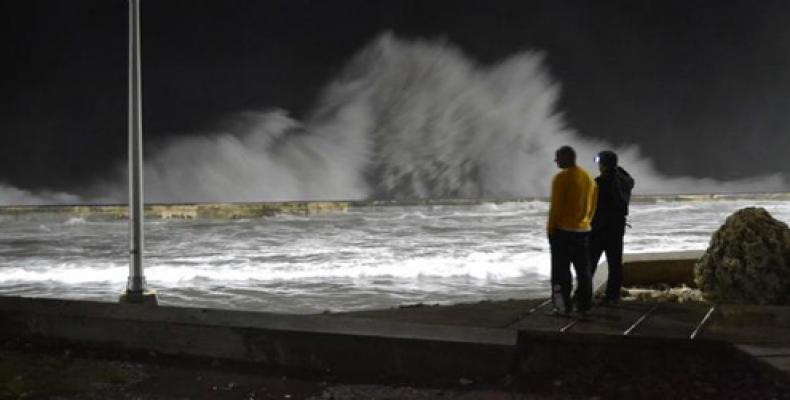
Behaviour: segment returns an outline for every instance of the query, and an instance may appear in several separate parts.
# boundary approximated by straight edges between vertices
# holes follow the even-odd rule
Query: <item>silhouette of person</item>
[[[553,314],[573,312],[573,305],[570,297],[572,286],[570,265],[573,264],[577,279],[577,294],[575,298],[576,310],[584,317],[591,307],[592,297],[592,278],[589,258],[590,254],[588,242],[592,219],[596,208],[597,188],[594,181],[584,169],[576,165],[576,153],[571,146],[562,146],[556,151],[555,158],[558,167],[562,170],[555,175],[552,182],[550,210],[548,218],[547,229],[551,252],[551,275]]]
[[[618,158],[616,153],[607,150],[600,152],[596,158],[600,172],[599,176],[595,180],[598,187],[598,197],[596,211],[593,218],[590,245],[591,271],[594,276],[600,256],[605,253],[608,266],[608,274],[603,304],[616,304],[620,299],[620,292],[622,284],[622,272],[623,240],[631,193],[634,186],[634,180],[628,172],[618,165]]]

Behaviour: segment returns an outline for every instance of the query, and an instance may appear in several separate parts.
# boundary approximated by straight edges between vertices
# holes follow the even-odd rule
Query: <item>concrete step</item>
[[[710,306],[702,304],[674,304],[660,303],[651,316],[639,325],[631,335],[645,337],[682,338],[689,339],[694,331],[698,327],[710,308]],[[704,328],[700,333],[704,335]]]
[[[718,306],[713,316],[710,326],[705,329],[705,337],[737,343],[767,346],[779,346],[790,347],[790,307],[784,306],[725,304]]]
[[[763,362],[768,364],[790,376],[790,347],[764,346],[758,346],[752,345],[740,344],[735,347]]]
[[[554,308],[548,299],[543,299],[522,315],[523,316],[507,327],[511,329],[515,329],[520,331],[525,330],[529,330],[549,332],[557,332],[561,329],[567,326],[575,320],[572,317],[563,315],[546,315]]]
[[[373,376],[504,376],[511,368],[515,351],[517,332],[507,329],[420,324],[405,322],[321,315],[291,315],[208,309],[204,309],[0,296],[0,339],[34,338],[72,345],[76,343],[140,352],[153,352],[176,356],[190,356],[250,363],[259,363],[272,367],[344,374],[367,374]]]
[[[545,299],[523,299],[525,300],[485,301],[474,303],[467,303],[448,305],[425,305],[421,304],[381,310],[368,310],[331,314],[335,316],[374,319],[425,324],[484,327],[489,328],[504,328],[509,326],[529,315],[531,310],[545,301]]]
[[[652,308],[652,304],[644,303],[622,303],[615,306],[609,306],[595,307],[589,312],[591,321],[583,321],[575,325],[571,329],[573,333],[591,333],[602,334],[621,335],[638,321],[641,317],[649,312]]]

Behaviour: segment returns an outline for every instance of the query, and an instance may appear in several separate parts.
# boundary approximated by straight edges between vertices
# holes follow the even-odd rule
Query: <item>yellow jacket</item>
[[[591,223],[597,205],[598,189],[596,183],[584,169],[575,165],[561,171],[555,175],[552,182],[551,201],[547,228],[550,235],[554,229],[583,232],[590,231]]]

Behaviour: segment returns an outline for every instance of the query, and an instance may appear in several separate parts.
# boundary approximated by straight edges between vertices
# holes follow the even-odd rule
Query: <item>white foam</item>
[[[543,288],[550,273],[550,256],[545,231],[546,203],[530,202],[496,206],[452,207],[390,207],[354,209],[348,214],[326,216],[239,221],[167,221],[146,226],[145,273],[150,286],[169,292],[178,292],[182,302],[226,306],[241,292],[245,303],[255,303],[276,293],[308,298],[306,307],[322,308],[324,301],[355,308],[361,306],[351,293],[364,293],[365,299],[401,298],[405,301],[426,301],[452,298],[458,300],[477,298],[483,293],[493,296],[520,296],[520,288]],[[91,297],[101,293],[116,296],[126,283],[128,272],[126,225],[122,222],[69,225],[53,224],[54,229],[41,231],[36,221],[15,223],[0,240],[0,293],[12,294]],[[624,240],[626,253],[705,249],[713,232],[738,208],[755,205],[764,207],[781,221],[790,221],[790,202],[737,200],[632,205],[631,225]]]

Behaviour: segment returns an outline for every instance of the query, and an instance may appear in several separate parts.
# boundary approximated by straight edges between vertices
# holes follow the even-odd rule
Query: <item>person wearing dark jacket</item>
[[[628,172],[618,165],[618,158],[615,152],[609,151],[601,151],[596,158],[599,168],[600,174],[595,180],[598,187],[597,207],[592,222],[590,246],[591,269],[594,276],[601,255],[605,253],[608,266],[608,276],[603,304],[616,304],[620,299],[620,292],[622,284],[622,272],[623,240],[631,193],[634,186],[634,180]]]

